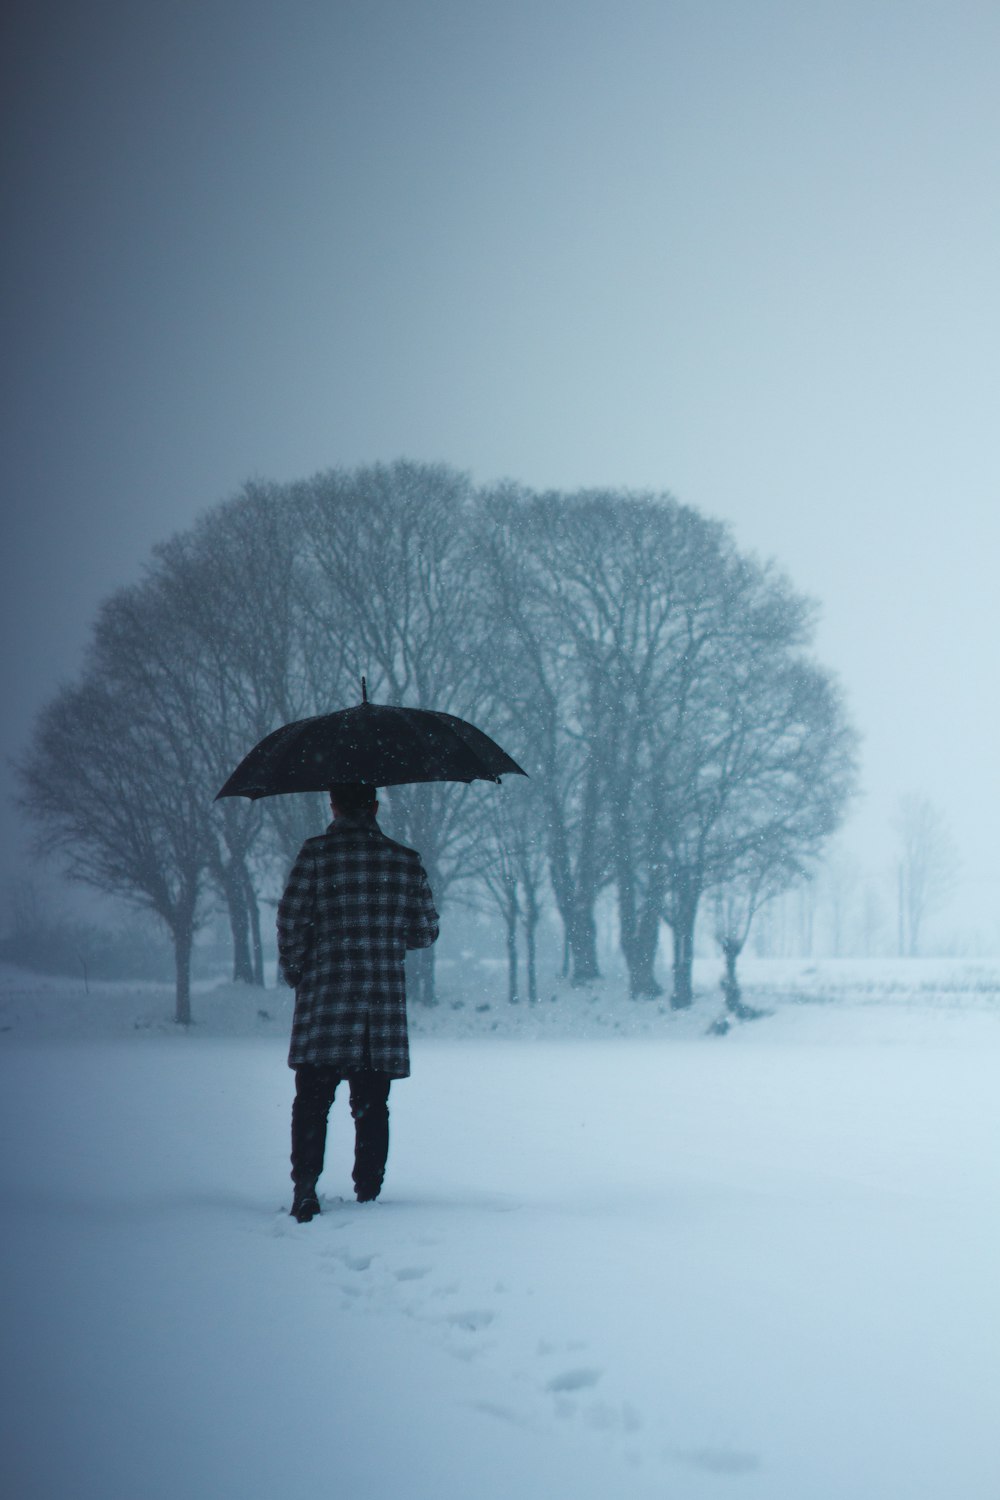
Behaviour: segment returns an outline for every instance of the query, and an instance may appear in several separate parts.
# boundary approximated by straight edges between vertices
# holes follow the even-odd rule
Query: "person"
[[[329,1112],[339,1083],[348,1080],[355,1131],[354,1188],[359,1202],[376,1200],[383,1182],[389,1140],[388,1101],[390,1081],[410,1075],[404,963],[405,950],[431,946],[439,935],[438,917],[426,874],[417,852],[387,838],[376,822],[378,804],[373,787],[347,783],[329,789],[333,821],[324,834],[306,840],[294,863],[276,915],[280,974],[296,992],[288,1062],[296,1073],[291,1128],[292,1217],[304,1224],[321,1211],[316,1186],[323,1168]]]

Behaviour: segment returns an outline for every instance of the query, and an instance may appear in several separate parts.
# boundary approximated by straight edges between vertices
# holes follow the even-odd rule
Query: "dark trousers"
[[[296,1092],[292,1107],[291,1148],[292,1179],[296,1187],[313,1187],[323,1170],[328,1118],[338,1085],[344,1080],[335,1068],[303,1064],[295,1069]],[[351,1112],[355,1126],[355,1154],[353,1181],[358,1194],[376,1194],[382,1185],[389,1144],[388,1099],[391,1079],[387,1074],[371,1070],[348,1075]]]

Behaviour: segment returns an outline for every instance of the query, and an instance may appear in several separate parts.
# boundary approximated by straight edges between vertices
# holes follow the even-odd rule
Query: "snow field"
[[[350,1123],[345,1097],[334,1106],[321,1218],[303,1227],[288,1218],[287,1139],[291,1081],[279,1040],[184,1036],[11,1044],[0,1051],[4,1210],[2,1447],[12,1494],[27,1500],[303,1499],[329,1494],[356,1500],[505,1500],[738,1496],[754,1500],[995,1499],[1000,1494],[998,1322],[1000,1023],[990,1009],[795,1006],[720,1039],[414,1040],[414,1077],[393,1087],[390,1169],[382,1201],[361,1207],[350,1198]]]

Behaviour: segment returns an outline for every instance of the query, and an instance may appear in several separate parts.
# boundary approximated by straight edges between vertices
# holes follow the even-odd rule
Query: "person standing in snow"
[[[420,855],[384,836],[376,820],[378,805],[373,787],[351,784],[330,789],[333,820],[325,834],[306,840],[296,859],[276,913],[280,975],[297,991],[288,1061],[296,1073],[291,1132],[292,1217],[304,1224],[321,1211],[315,1186],[323,1168],[329,1111],[339,1084],[347,1078],[355,1130],[354,1186],[358,1202],[374,1201],[381,1189],[388,1150],[388,1097],[391,1080],[410,1075],[404,961],[406,950],[431,946],[439,935],[438,917]]]

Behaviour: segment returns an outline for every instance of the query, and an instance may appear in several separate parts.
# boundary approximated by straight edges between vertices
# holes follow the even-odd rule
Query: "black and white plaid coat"
[[[278,952],[282,977],[297,990],[288,1065],[316,1064],[334,1067],[344,1076],[371,1067],[399,1079],[410,1072],[406,1012],[404,958],[407,949],[430,946],[439,934],[438,920],[427,878],[418,854],[386,837],[373,818],[358,820],[340,817],[320,836],[306,840],[295,861],[277,912]]]

